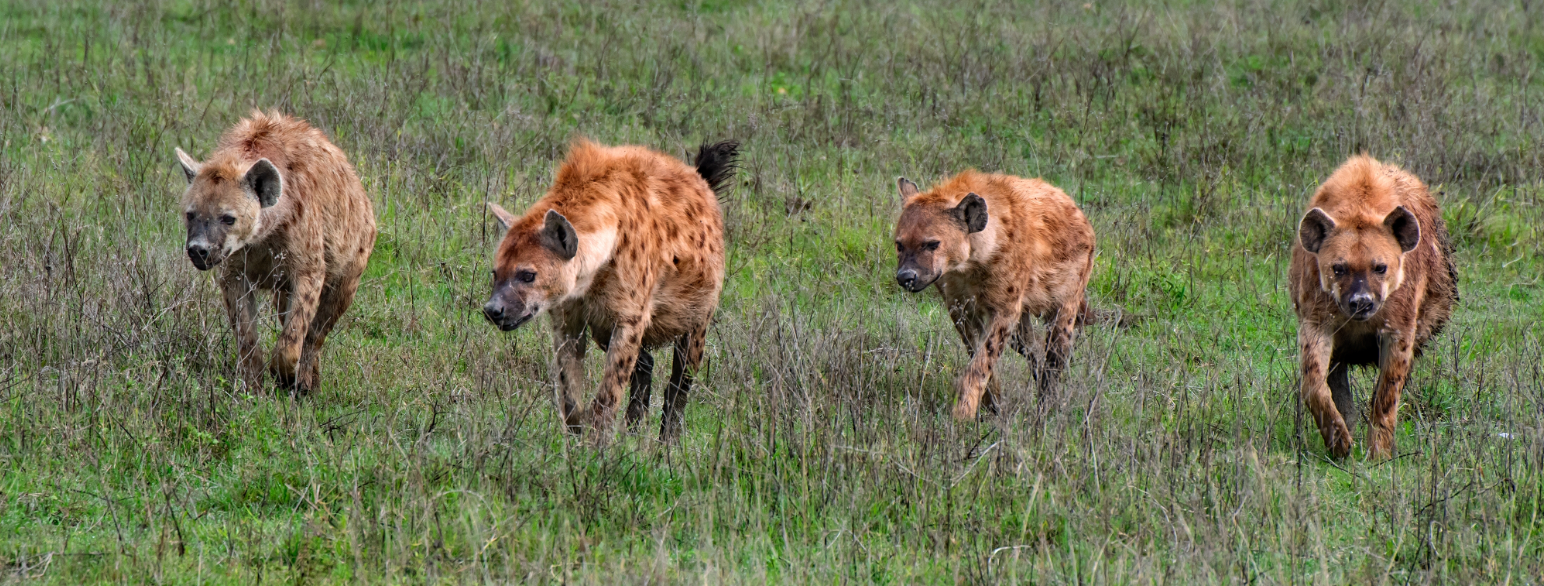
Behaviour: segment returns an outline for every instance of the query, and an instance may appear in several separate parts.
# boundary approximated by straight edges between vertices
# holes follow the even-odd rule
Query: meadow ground
[[[7,2],[0,11],[0,581],[163,583],[285,582],[864,583],[1539,583],[1544,580],[1544,259],[1540,255],[1544,194],[1544,6],[1534,3],[1341,2],[1334,0],[1062,4],[739,1],[613,2]],[[561,432],[550,399],[546,324],[503,335],[480,318],[495,235],[485,199],[519,210],[541,195],[569,139],[579,134],[684,154],[703,139],[742,139],[745,169],[726,201],[730,275],[679,446],[656,444],[657,409],[644,429],[601,449]],[[352,156],[375,203],[381,235],[356,303],[328,343],[321,391],[302,401],[233,385],[233,343],[211,274],[195,272],[183,254],[175,145],[203,157],[221,131],[255,106],[309,118]],[[1296,402],[1295,322],[1284,288],[1290,240],[1310,190],[1347,155],[1361,150],[1406,166],[1435,186],[1458,248],[1462,298],[1450,327],[1428,347],[1405,394],[1395,460],[1368,462],[1360,446],[1346,462],[1332,462]],[[1083,330],[1065,384],[1066,406],[1040,425],[1030,423],[1026,362],[1006,357],[1007,415],[993,422],[955,424],[949,417],[951,379],[966,357],[933,292],[908,297],[893,284],[894,177],[930,183],[967,166],[1046,178],[1074,195],[1101,235],[1090,300],[1108,318]],[[1360,371],[1353,384],[1365,401],[1373,375]]]

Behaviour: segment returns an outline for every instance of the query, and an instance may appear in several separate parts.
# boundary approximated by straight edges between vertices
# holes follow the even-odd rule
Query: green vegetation
[[[1163,5],[746,1],[605,2],[56,2],[7,0],[0,12],[0,581],[164,583],[283,582],[1340,583],[1537,583],[1544,574],[1544,257],[1543,5],[1523,2],[1170,2]],[[746,165],[726,203],[731,273],[680,445],[656,444],[657,407],[647,427],[602,449],[561,432],[550,400],[546,325],[503,335],[480,319],[494,237],[483,200],[519,209],[538,198],[573,135],[685,154],[703,139],[742,139]],[[283,109],[323,127],[354,160],[375,202],[381,235],[358,300],[328,344],[321,392],[301,401],[233,386],[233,343],[211,274],[195,272],[183,255],[175,145],[203,157],[221,131],[254,107]],[[1309,193],[1346,155],[1361,150],[1407,166],[1436,188],[1457,244],[1463,299],[1454,321],[1419,362],[1402,411],[1396,460],[1369,463],[1362,450],[1333,463],[1296,403],[1295,319],[1284,289],[1290,239]],[[933,292],[909,297],[892,284],[896,175],[930,184],[967,166],[1046,178],[1075,196],[1101,235],[1091,302],[1127,318],[1083,329],[1066,382],[1067,408],[1033,425],[1025,361],[1006,358],[1007,415],[998,421],[958,425],[949,419],[951,379],[966,357]],[[1372,373],[1352,378],[1365,401]]]

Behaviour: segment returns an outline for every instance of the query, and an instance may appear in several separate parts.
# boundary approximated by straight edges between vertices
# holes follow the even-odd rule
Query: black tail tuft
[[[725,188],[729,187],[732,178],[738,167],[738,149],[740,145],[738,141],[729,140],[711,144],[706,143],[702,144],[695,158],[696,171],[705,179],[716,196],[722,197]]]

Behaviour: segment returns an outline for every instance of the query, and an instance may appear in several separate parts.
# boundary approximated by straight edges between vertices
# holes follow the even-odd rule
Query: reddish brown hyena
[[[243,379],[253,386],[261,381],[263,365],[257,346],[255,290],[270,290],[283,328],[268,366],[279,385],[304,394],[316,388],[319,378],[319,354],[325,339],[352,300],[373,247],[376,231],[371,203],[346,156],[324,134],[303,121],[280,114],[255,111],[224,134],[206,161],[200,163],[178,148],[175,152],[189,183],[182,204],[187,229],[186,252],[196,269],[206,270],[223,263],[220,283],[238,346],[238,362]]]
[[[1353,444],[1347,422],[1355,413],[1347,372],[1349,366],[1376,365],[1381,371],[1371,400],[1369,452],[1372,457],[1390,457],[1401,390],[1424,343],[1438,332],[1447,321],[1458,295],[1450,242],[1438,206],[1418,177],[1362,154],[1349,159],[1316,191],[1300,224],[1291,264],[1289,286],[1299,323],[1298,336],[1301,358],[1301,398],[1316,422],[1329,452],[1338,459],[1347,456]]]
[[[896,280],[906,291],[919,292],[936,283],[958,332],[972,357],[967,368],[956,380],[957,402],[952,413],[957,420],[974,419],[984,396],[986,406],[994,411],[1001,389],[993,373],[997,361],[1009,345],[1034,363],[1042,409],[1054,404],[1055,381],[1070,356],[1077,322],[1086,309],[1085,291],[1093,266],[1096,239],[1091,225],[1070,196],[1042,180],[967,171],[923,194],[914,183],[902,178],[897,180],[904,205],[894,234],[898,260]],[[1047,324],[1044,359],[1035,356],[1031,315]]]
[[[669,156],[638,146],[606,147],[582,139],[574,142],[548,194],[518,218],[492,202],[488,205],[506,231],[495,257],[492,294],[483,311],[489,321],[508,332],[546,311],[551,317],[556,351],[557,405],[568,429],[576,432],[587,420],[600,433],[608,429],[629,378],[632,392],[627,411],[628,426],[635,424],[648,410],[654,362],[648,350],[670,342],[674,345],[672,371],[663,406],[661,440],[669,440],[679,433],[688,392],[703,355],[707,329],[717,306],[724,276],[724,229],[717,196],[733,176],[738,144],[731,141],[701,147],[693,167]],[[601,385],[589,410],[579,410],[587,334],[607,353]]]

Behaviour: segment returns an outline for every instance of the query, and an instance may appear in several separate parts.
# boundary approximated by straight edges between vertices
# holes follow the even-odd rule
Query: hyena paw
[[[1392,430],[1382,428],[1374,426],[1370,433],[1368,450],[1370,458],[1378,460],[1386,459],[1392,457],[1394,452],[1393,448],[1394,444]]]
[[[1338,460],[1346,458],[1349,454],[1353,444],[1350,432],[1342,422],[1337,422],[1324,431],[1326,446],[1332,457]]]
[[[959,401],[953,409],[953,418],[957,421],[972,421],[976,419],[977,411],[977,406],[965,401]]]

